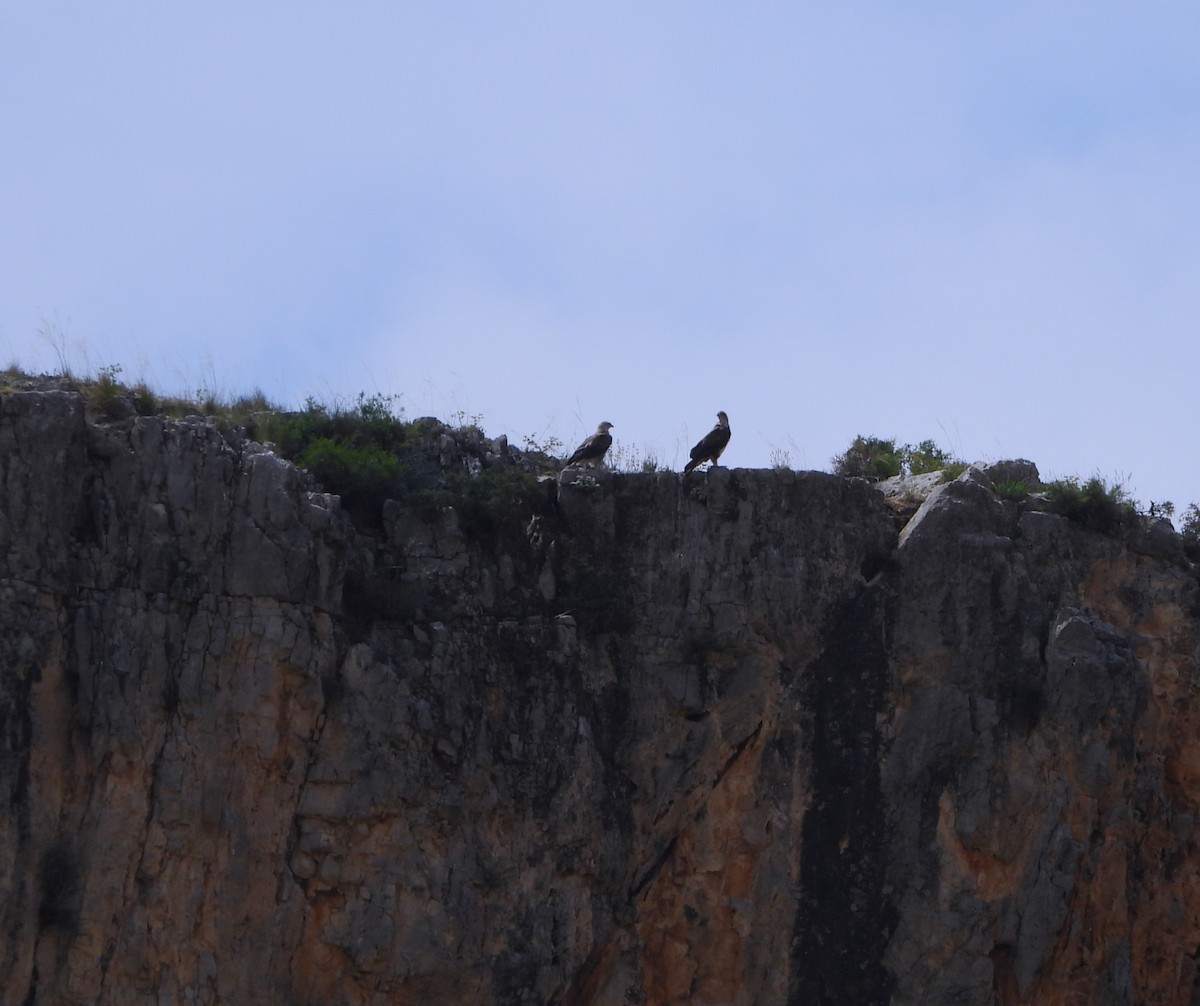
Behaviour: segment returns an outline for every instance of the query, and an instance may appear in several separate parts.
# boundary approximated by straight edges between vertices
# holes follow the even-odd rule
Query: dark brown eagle
[[[601,422],[598,427],[596,433],[588,437],[575,451],[566,462],[566,466],[580,465],[594,468],[599,466],[603,461],[604,457],[612,442],[612,438],[608,431],[614,425],[609,422]]]
[[[718,420],[717,425],[696,444],[690,451],[690,460],[684,468],[685,473],[689,472],[696,467],[706,461],[711,461],[715,465],[730,440],[731,432],[727,415],[724,411],[718,411],[717,416]]]

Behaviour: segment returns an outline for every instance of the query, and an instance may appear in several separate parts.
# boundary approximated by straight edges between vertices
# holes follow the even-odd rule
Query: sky
[[[476,422],[518,446],[562,440],[564,454],[607,419],[622,456],[682,468],[688,449],[726,410],[734,433],[723,464],[826,470],[857,434],[937,443],[968,462],[1028,457],[1046,478],[1101,475],[1146,501],[1200,502],[1194,407],[1200,367],[1200,4],[1185,2],[913,2],[567,4],[292,0],[73,3],[6,3],[0,13],[0,366],[92,373],[111,366],[166,393],[264,394],[281,405],[352,402],[359,393],[392,395],[405,416]]]

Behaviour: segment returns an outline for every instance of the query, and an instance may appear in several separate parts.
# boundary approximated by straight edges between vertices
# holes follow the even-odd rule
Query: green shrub
[[[520,532],[533,514],[541,512],[546,494],[536,477],[509,466],[493,466],[476,475],[454,474],[447,478],[447,485],[443,495],[447,503],[458,508],[460,525],[464,533],[470,537],[494,540],[507,534]]]
[[[1094,531],[1110,533],[1133,523],[1138,516],[1136,505],[1121,482],[1108,483],[1104,478],[1096,475],[1081,483],[1075,476],[1049,482],[1044,490],[1049,509]]]
[[[114,364],[100,369],[95,380],[91,385],[89,397],[92,405],[100,414],[110,419],[120,418],[121,408],[119,402],[126,390],[118,378],[123,369],[120,365]]]
[[[934,441],[927,439],[916,445],[907,445],[902,448],[900,453],[908,474],[915,475],[946,470],[950,465],[958,463],[950,454],[936,445]]]
[[[943,481],[950,481],[962,474],[967,465],[928,439],[916,444],[897,444],[896,440],[858,435],[845,452],[831,459],[835,474],[879,480],[900,475],[917,475],[939,471],[943,472]]]
[[[894,440],[858,435],[846,451],[832,459],[835,474],[851,477],[861,477],[875,479],[882,479],[899,475],[903,466],[903,457]]]
[[[404,420],[392,396],[360,394],[353,407],[329,407],[310,398],[301,412],[258,416],[261,433],[276,444],[280,454],[308,470],[327,491],[341,495],[345,507],[359,522],[378,523],[385,499],[404,499],[430,520],[445,506],[455,506],[464,534],[474,538],[492,538],[521,530],[532,514],[542,510],[542,490],[535,477],[503,463],[473,472],[441,470],[438,445],[448,427],[434,419]],[[483,432],[473,425],[460,428],[458,433],[481,439]]]
[[[303,410],[299,412],[273,414],[262,421],[262,433],[275,442],[284,456],[299,459],[311,444],[322,439],[355,446],[368,446],[395,453],[411,444],[411,427],[393,407],[394,396],[360,394],[355,405],[349,408],[330,407],[309,397]]]
[[[298,458],[297,463],[308,470],[323,486],[343,496],[349,505],[374,499],[394,498],[404,492],[403,466],[393,454],[369,444],[339,442],[327,437],[313,440]]]
[[[1195,503],[1191,503],[1184,510],[1180,526],[1180,530],[1185,554],[1194,562],[1200,562],[1200,507]]]
[[[1191,502],[1184,511],[1181,525],[1180,532],[1185,539],[1195,542],[1200,541],[1200,505]]]
[[[833,458],[833,470],[835,474],[867,479],[888,479],[896,475],[923,475],[930,472],[942,472],[942,481],[952,481],[967,470],[966,462],[960,460],[931,441],[923,441],[918,444],[899,444],[893,439],[858,435],[844,453]]]
[[[394,397],[360,394],[352,407],[331,407],[310,398],[301,412],[253,414],[256,431],[259,437],[273,442],[281,455],[308,470],[325,490],[340,495],[348,511],[358,520],[377,525],[381,515],[383,502],[419,489],[436,489],[442,484],[436,460],[426,457],[415,424],[407,423],[393,408]],[[259,393],[242,401],[242,408],[251,409],[266,401]]]

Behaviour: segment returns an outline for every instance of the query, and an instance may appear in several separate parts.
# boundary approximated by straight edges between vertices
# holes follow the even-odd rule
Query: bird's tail
[[[683,470],[684,474],[688,473],[696,467],[699,462],[694,459],[688,462]]]

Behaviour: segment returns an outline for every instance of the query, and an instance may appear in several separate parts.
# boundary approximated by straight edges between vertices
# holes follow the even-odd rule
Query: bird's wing
[[[568,466],[578,461],[604,456],[612,442],[611,434],[604,433],[597,433],[588,437],[577,449],[567,462]]]
[[[691,450],[690,456],[694,458],[699,457],[707,457],[714,441],[715,435],[717,431],[713,430],[706,434]]]
[[[568,460],[567,464],[571,464],[584,458],[590,456],[592,446],[596,438],[594,434],[583,441]]]
[[[729,428],[718,426],[705,435],[690,451],[690,457],[695,460],[703,461],[709,459],[715,459],[723,450],[730,438]]]

